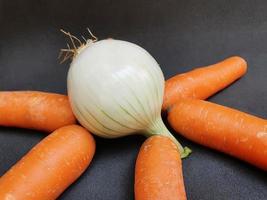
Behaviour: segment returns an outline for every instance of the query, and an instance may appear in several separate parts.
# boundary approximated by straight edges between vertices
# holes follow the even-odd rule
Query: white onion
[[[163,99],[164,83],[164,79],[163,74],[158,64],[152,56],[144,49],[132,43],[124,41],[111,39],[107,39],[96,42],[90,42],[78,50],[72,61],[68,76],[68,93],[73,111],[80,123],[91,132],[99,136],[107,138],[116,138],[131,134],[141,133],[148,136],[156,134],[166,135],[174,140],[178,146],[183,157],[188,154],[166,128],[161,117],[161,108]]]

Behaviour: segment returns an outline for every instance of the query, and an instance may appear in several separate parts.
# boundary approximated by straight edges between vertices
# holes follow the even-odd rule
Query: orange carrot
[[[135,170],[135,200],[186,200],[186,196],[183,179],[181,158],[176,145],[172,141],[172,140],[164,136],[160,136],[156,135],[149,138],[145,141],[141,148],[137,158]]]
[[[0,200],[54,200],[71,184],[83,173],[90,163],[95,151],[95,142],[93,137],[83,128],[77,125],[70,125],[61,128],[53,132],[38,144],[5,174],[0,179]]]
[[[200,100],[180,99],[170,110],[168,114],[168,120],[171,126],[178,132],[185,137],[200,144],[220,151],[231,155],[248,162],[262,169],[267,170],[267,120],[256,117],[236,110],[212,103]]]
[[[75,123],[75,118],[72,112],[67,96],[58,94],[41,92],[31,91],[20,91],[16,92],[0,92],[0,126],[8,126],[40,130],[48,132],[51,132],[63,126],[73,124]]]
[[[169,79],[165,83],[165,91],[163,105],[163,112],[170,107],[178,100],[181,98],[188,98],[199,99],[203,100],[206,99],[217,92],[221,90],[245,74],[247,69],[247,63],[243,58],[235,56],[224,60],[216,64],[205,67],[198,68],[189,72],[177,75]]]

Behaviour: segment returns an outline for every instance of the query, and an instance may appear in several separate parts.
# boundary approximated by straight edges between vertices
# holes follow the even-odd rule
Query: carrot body
[[[8,126],[40,130],[48,132],[51,132],[63,126],[73,124],[75,123],[75,118],[71,109],[69,101],[67,96],[58,94],[41,92],[27,91],[21,91],[17,92],[0,92],[0,126]]]
[[[247,69],[247,63],[243,58],[235,56],[224,60],[216,64],[205,67],[198,68],[189,72],[177,75],[169,79],[165,83],[165,91],[163,105],[163,111],[167,109],[171,106],[177,101],[181,98],[188,98],[199,99],[203,100],[207,98],[226,87],[239,78],[244,75]]]
[[[212,103],[200,100],[186,99],[182,99],[175,104],[168,114],[168,120],[171,126],[178,132],[185,137],[198,143],[231,155],[248,162],[267,171],[267,120],[262,119],[239,111]]]
[[[54,200],[71,184],[81,175],[88,166],[95,152],[95,142],[92,136],[83,128],[77,125],[70,125],[61,128],[53,132],[38,144],[29,152],[5,174],[0,179],[0,199],[7,200]]]
[[[168,138],[163,136],[152,136],[145,141],[140,150],[137,158],[135,170],[135,200],[186,200],[186,196],[183,179],[181,158],[176,145]]]

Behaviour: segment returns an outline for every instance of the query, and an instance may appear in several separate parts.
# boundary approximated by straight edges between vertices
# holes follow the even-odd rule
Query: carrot
[[[69,101],[67,96],[58,94],[41,92],[33,91],[18,91],[16,92],[0,92],[0,126],[8,126],[40,130],[48,132],[51,132],[63,126],[73,124],[75,123],[75,118],[72,112]]]
[[[188,98],[199,99],[203,100],[206,99],[217,92],[221,90],[245,74],[247,69],[247,64],[245,60],[240,57],[235,56],[224,60],[216,64],[211,65],[206,67],[201,67],[183,74],[179,74],[169,79],[165,83],[165,91],[163,105],[163,111],[164,111],[171,107],[175,102],[181,98]]]
[[[241,159],[262,169],[267,170],[267,120],[256,117],[236,110],[212,103],[201,100],[186,99],[182,99],[176,103],[168,113],[168,120],[171,126],[178,132],[185,137],[193,141],[203,145],[220,151]]]
[[[149,138],[145,141],[140,150],[137,158],[135,170],[135,200],[186,200],[186,196],[184,184],[183,179],[181,158],[176,145],[172,141],[172,140],[164,136],[160,136],[156,135]]]
[[[0,199],[7,200],[54,200],[71,184],[83,173],[90,163],[95,151],[95,142],[93,137],[83,128],[77,125],[70,125],[61,128],[53,132],[38,144],[17,163],[7,172],[0,179]]]

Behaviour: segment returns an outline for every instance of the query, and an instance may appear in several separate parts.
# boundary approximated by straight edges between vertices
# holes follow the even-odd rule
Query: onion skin
[[[160,113],[160,109],[163,101],[164,79],[161,69],[153,57],[146,51],[142,48],[134,44],[118,40],[108,39],[92,43],[75,56],[71,65],[68,76],[68,93],[70,97],[71,104],[75,114],[82,125],[100,136],[109,137],[119,137],[131,133],[143,131],[151,125]]]
[[[139,46],[129,42],[111,39],[107,39],[96,42],[89,43],[82,47],[74,57],[69,70],[68,77],[68,93],[73,111],[79,122],[91,132],[101,137],[110,138],[115,138],[137,133],[142,133],[148,136],[163,133],[171,138],[178,144],[180,151],[184,151],[181,146],[166,128],[161,118],[161,109],[163,100],[164,84],[164,77],[160,67],[156,61],[146,50]]]

